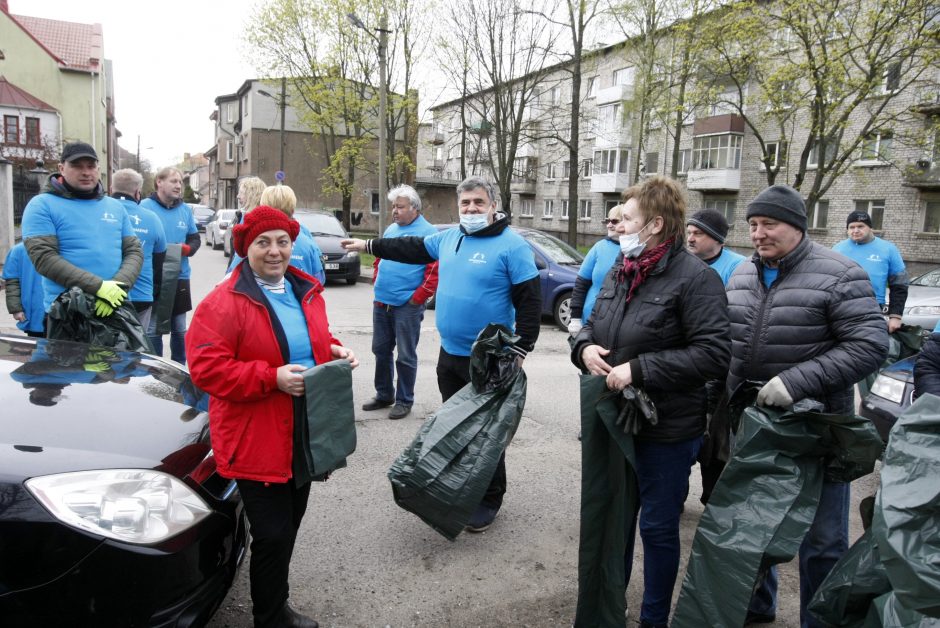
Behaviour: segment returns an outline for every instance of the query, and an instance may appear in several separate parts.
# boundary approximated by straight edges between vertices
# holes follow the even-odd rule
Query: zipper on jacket
[[[762,276],[762,269],[759,268],[756,276],[759,285],[763,292],[763,295],[757,319],[757,325],[754,329],[751,342],[751,359],[748,361],[746,370],[749,370],[756,360],[760,335],[764,327],[764,320],[767,304],[773,285],[777,283],[776,279],[769,289],[764,283]]]

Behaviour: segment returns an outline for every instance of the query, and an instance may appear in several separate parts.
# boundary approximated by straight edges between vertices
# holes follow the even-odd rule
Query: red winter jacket
[[[186,349],[192,381],[210,395],[210,424],[211,440],[219,474],[227,478],[283,483],[292,476],[293,398],[277,388],[276,369],[288,363],[289,349],[281,327],[272,325],[273,312],[250,272],[244,272],[248,267],[247,262],[238,265],[230,277],[215,288],[197,307],[186,336]],[[330,335],[322,292],[322,285],[314,278],[290,266],[285,279],[287,289],[293,288],[303,308],[311,341],[313,356],[318,365],[332,360],[330,344],[341,344]]]

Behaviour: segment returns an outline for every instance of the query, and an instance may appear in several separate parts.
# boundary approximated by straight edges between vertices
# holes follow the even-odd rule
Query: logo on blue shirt
[[[101,216],[101,220],[107,222],[116,223],[117,221],[115,215],[108,212],[104,211]]]
[[[480,252],[476,252],[469,260],[470,263],[477,264],[486,264],[485,254]]]

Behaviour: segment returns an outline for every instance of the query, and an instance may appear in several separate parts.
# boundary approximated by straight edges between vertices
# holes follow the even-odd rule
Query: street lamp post
[[[378,44],[379,69],[380,77],[379,126],[379,173],[378,234],[380,238],[384,231],[384,207],[386,202],[387,188],[387,89],[386,65],[387,36],[390,31],[387,27],[387,15],[383,10],[378,28],[372,29],[366,26],[355,13],[346,14],[349,20],[354,26],[367,32]],[[378,38],[373,34],[373,30],[378,31]]]
[[[142,174],[141,167],[141,155],[140,136],[138,133],[137,138],[136,165],[136,171]],[[151,150],[154,148],[152,147],[145,147],[144,151],[145,150]]]
[[[280,139],[279,162],[279,171],[284,173],[285,163],[284,157],[285,153],[285,124],[286,102],[286,77],[282,77],[281,82],[280,99],[275,97],[267,91],[259,89],[258,93],[263,96],[270,98],[278,102],[280,110]]]

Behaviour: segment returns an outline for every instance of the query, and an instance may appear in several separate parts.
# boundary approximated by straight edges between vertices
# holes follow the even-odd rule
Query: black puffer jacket
[[[830,413],[854,414],[854,384],[877,369],[886,357],[888,345],[887,327],[866,272],[853,261],[804,237],[798,246],[780,261],[778,278],[768,290],[761,277],[762,266],[757,256],[739,266],[727,285],[732,341],[732,356],[727,385],[732,394],[744,380],[767,381],[779,375],[794,401],[809,398],[822,402]]]
[[[720,277],[703,262],[689,253],[678,241],[635,292],[630,302],[626,303],[627,283],[618,283],[618,274],[623,262],[621,254],[605,279],[597,298],[591,318],[575,338],[571,358],[575,365],[585,371],[580,355],[587,345],[596,344],[611,350],[605,361],[614,366],[630,361],[634,384],[645,388],[658,409],[659,421],[656,426],[646,426],[637,438],[666,442],[684,440],[701,435],[705,429],[706,381],[725,377],[730,356],[730,339],[725,291]]]
[[[935,332],[928,338],[915,362],[914,371],[915,393],[916,397],[928,393],[940,396],[940,332]]]

